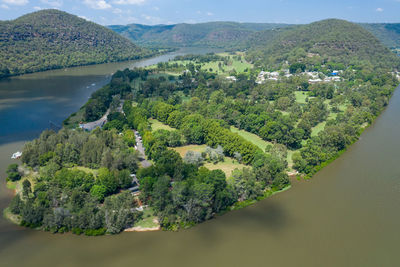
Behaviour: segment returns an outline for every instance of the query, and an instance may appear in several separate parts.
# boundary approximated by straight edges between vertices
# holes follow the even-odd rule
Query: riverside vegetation
[[[8,216],[20,224],[57,232],[72,231],[76,233],[96,234],[115,233],[139,224],[145,218],[137,206],[144,205],[147,216],[155,216],[163,229],[175,230],[188,227],[212,218],[221,213],[246,206],[290,186],[289,173],[309,177],[340,155],[380,113],[388,103],[398,81],[396,77],[399,60],[372,35],[359,26],[345,21],[328,20],[284,31],[265,45],[258,44],[247,52],[181,56],[172,61],[155,65],[145,69],[126,69],[115,73],[110,83],[96,92],[80,111],[71,115],[64,123],[64,128],[58,132],[46,131],[37,139],[25,145],[21,166],[11,165],[8,170],[10,185],[18,191],[7,210]],[[140,168],[133,129],[140,131],[147,158],[154,164],[147,168]],[[103,128],[87,133],[78,128],[78,122],[97,120],[109,109],[108,121]],[[134,198],[126,189],[132,185],[130,173],[136,173],[140,186],[140,195]],[[118,107],[123,99],[122,113]]]

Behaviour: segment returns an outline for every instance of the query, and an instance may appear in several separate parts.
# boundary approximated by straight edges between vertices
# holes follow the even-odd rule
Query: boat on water
[[[14,153],[13,154],[11,157],[11,159],[18,159],[22,156],[22,152],[18,151]]]

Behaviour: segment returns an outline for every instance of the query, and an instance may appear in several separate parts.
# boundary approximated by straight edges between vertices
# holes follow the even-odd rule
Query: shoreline
[[[160,226],[156,227],[149,227],[145,228],[147,227],[135,226],[137,227],[126,228],[128,229],[123,230],[123,232],[147,232],[160,231],[161,229],[161,227]]]

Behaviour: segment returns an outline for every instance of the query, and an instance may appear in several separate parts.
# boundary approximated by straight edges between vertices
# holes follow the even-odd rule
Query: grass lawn
[[[303,91],[295,91],[294,93],[296,98],[296,102],[300,104],[306,104],[306,99],[308,96],[307,92]]]
[[[216,164],[206,162],[203,166],[209,169],[209,170],[213,170],[220,169],[225,173],[227,177],[231,176],[233,170],[237,169],[241,169],[247,166],[242,164],[241,164],[232,158],[226,156],[224,162],[220,162]],[[206,150],[207,145],[190,145],[186,146],[178,147],[174,148],[170,148],[178,152],[181,156],[183,158],[188,151],[202,152]]]
[[[233,170],[238,169],[242,169],[249,166],[247,166],[239,163],[237,161],[232,158],[226,156],[224,162],[220,162],[216,164],[210,163],[205,163],[204,166],[205,167],[210,170],[215,170],[219,169],[223,171],[225,173],[226,177],[231,177],[232,173]]]
[[[83,107],[76,112],[72,114],[71,115],[67,121],[69,123],[64,126],[68,128],[73,128],[77,126],[80,122],[84,121],[84,116],[85,110]]]
[[[7,180],[6,187],[11,190],[16,190],[17,183],[16,182],[8,181]]]
[[[292,169],[293,163],[292,157],[295,152],[300,151],[298,150],[289,150],[288,148],[287,153],[287,158],[288,166],[291,170]]]
[[[256,135],[252,133],[248,132],[244,130],[239,130],[238,128],[231,126],[230,130],[235,133],[236,133],[248,141],[252,143],[257,146],[264,151],[265,151],[265,149],[268,145],[272,145],[272,143],[270,142],[264,141],[263,139]]]
[[[184,146],[172,148],[170,148],[178,152],[181,156],[183,158],[188,151],[201,152],[205,151],[205,150],[207,146],[205,145],[186,145],[188,146]]]
[[[145,208],[143,211],[143,219],[139,221],[134,224],[135,227],[150,228],[158,227],[159,225],[153,221],[158,218],[157,217],[153,215],[153,210],[150,208]]]
[[[319,124],[312,128],[311,136],[317,136],[319,132],[322,132],[320,131],[324,130],[326,123],[326,121],[320,123]]]
[[[151,125],[152,130],[153,132],[159,130],[166,130],[171,131],[175,130],[175,129],[155,119],[149,119],[149,121]]]

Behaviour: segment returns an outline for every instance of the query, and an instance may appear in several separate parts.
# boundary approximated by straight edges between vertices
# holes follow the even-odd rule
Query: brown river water
[[[0,217],[0,266],[243,266],[400,266],[400,91],[397,89],[388,107],[370,128],[363,133],[360,140],[338,159],[308,181],[294,181],[291,189],[238,211],[234,211],[189,229],[176,232],[131,232],[113,236],[89,237],[66,234],[54,234],[28,229],[12,224]],[[174,53],[149,60],[92,66],[46,72],[21,76],[0,83],[0,210],[8,205],[12,192],[5,187],[4,174],[7,165],[11,163],[10,155],[21,148],[24,141],[37,137],[41,130],[49,127],[49,121],[59,124],[72,112],[76,111],[87,99],[91,92],[108,82],[110,73],[122,68],[168,60]]]

